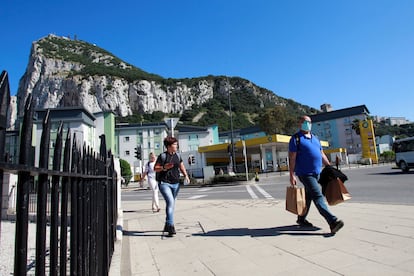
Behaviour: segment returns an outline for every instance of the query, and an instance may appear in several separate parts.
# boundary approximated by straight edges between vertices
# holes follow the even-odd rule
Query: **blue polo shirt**
[[[306,137],[303,133],[299,131],[298,133],[300,141],[298,147],[296,144],[296,139],[294,134],[289,141],[289,152],[296,152],[296,162],[294,170],[297,176],[309,175],[316,174],[320,174],[322,166],[322,157],[321,152],[322,148],[319,139],[314,135],[312,133],[310,138]]]

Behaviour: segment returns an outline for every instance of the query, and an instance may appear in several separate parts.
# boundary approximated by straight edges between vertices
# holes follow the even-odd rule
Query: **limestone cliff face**
[[[120,116],[126,116],[138,112],[144,113],[156,111],[161,111],[166,113],[182,111],[195,103],[200,104],[213,97],[213,83],[202,80],[192,88],[178,82],[172,87],[164,86],[156,81],[141,80],[129,81],[120,77],[103,75],[84,76],[81,72],[85,65],[79,62],[64,60],[54,57],[48,57],[38,42],[34,42],[32,48],[26,72],[20,81],[18,93],[20,111],[24,105],[24,101],[29,93],[37,100],[36,105],[40,108],[51,108],[63,106],[83,106],[91,112],[113,111]],[[112,56],[100,57],[95,61],[109,60]]]
[[[100,48],[88,43],[67,38],[50,35],[33,43],[27,68],[25,73],[20,81],[17,96],[17,103],[18,117],[22,115],[25,100],[30,93],[35,100],[36,108],[52,108],[68,106],[82,106],[92,113],[104,111],[112,111],[119,116],[125,116],[140,113],[151,113],[155,111],[161,111],[165,113],[181,113],[195,104],[200,105],[213,98],[214,93],[227,94],[229,90],[237,90],[251,93],[260,98],[261,102],[271,101],[276,104],[283,104],[282,98],[277,97],[272,92],[256,86],[249,81],[238,78],[236,82],[232,82],[226,77],[210,77],[182,80],[164,79],[159,76],[146,73],[135,67],[126,63]]]

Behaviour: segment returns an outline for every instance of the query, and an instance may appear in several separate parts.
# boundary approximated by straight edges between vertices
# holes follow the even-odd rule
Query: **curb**
[[[111,260],[110,267],[108,275],[111,276],[117,276],[121,275],[122,253],[122,248],[123,226],[123,210],[120,210],[120,212],[118,215],[118,219],[116,229],[116,240],[114,244],[114,249],[113,254]]]

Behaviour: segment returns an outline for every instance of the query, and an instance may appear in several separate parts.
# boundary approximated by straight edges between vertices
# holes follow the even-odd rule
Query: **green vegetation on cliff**
[[[318,110],[278,96],[271,91],[254,85],[247,80],[238,77],[216,76],[211,75],[203,77],[178,79],[164,78],[158,75],[149,73],[123,61],[107,51],[93,44],[75,39],[66,38],[50,35],[37,42],[39,49],[45,57],[77,63],[81,65],[82,70],[69,72],[69,76],[73,75],[90,76],[109,76],[121,78],[131,82],[143,79],[160,83],[167,90],[171,90],[181,83],[189,87],[196,87],[202,80],[206,80],[214,84],[213,91],[213,98],[199,106],[195,105],[189,110],[185,110],[177,114],[167,114],[157,111],[150,114],[136,114],[122,118],[117,118],[117,122],[127,122],[131,123],[160,121],[164,116],[179,117],[182,122],[186,124],[205,126],[217,124],[222,131],[230,130],[230,113],[229,96],[231,101],[231,109],[234,129],[242,128],[257,125],[269,133],[277,130],[281,133],[291,133],[293,118],[303,114],[316,114]],[[232,87],[230,95],[223,93],[221,88],[224,83]]]

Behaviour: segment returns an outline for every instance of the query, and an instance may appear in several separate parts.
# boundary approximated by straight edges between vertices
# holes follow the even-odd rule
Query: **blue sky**
[[[414,1],[410,0],[241,0],[203,0],[99,1],[37,1],[3,0],[0,10],[0,21],[2,28],[0,48],[0,70],[8,71],[12,94],[17,92],[18,83],[27,66],[32,42],[52,33],[61,36],[68,36],[96,44],[127,62],[149,72],[168,78],[187,78],[211,75],[222,75],[242,77],[283,97],[317,108],[324,103],[330,103],[335,110],[365,104],[372,115],[402,117],[414,121]]]

